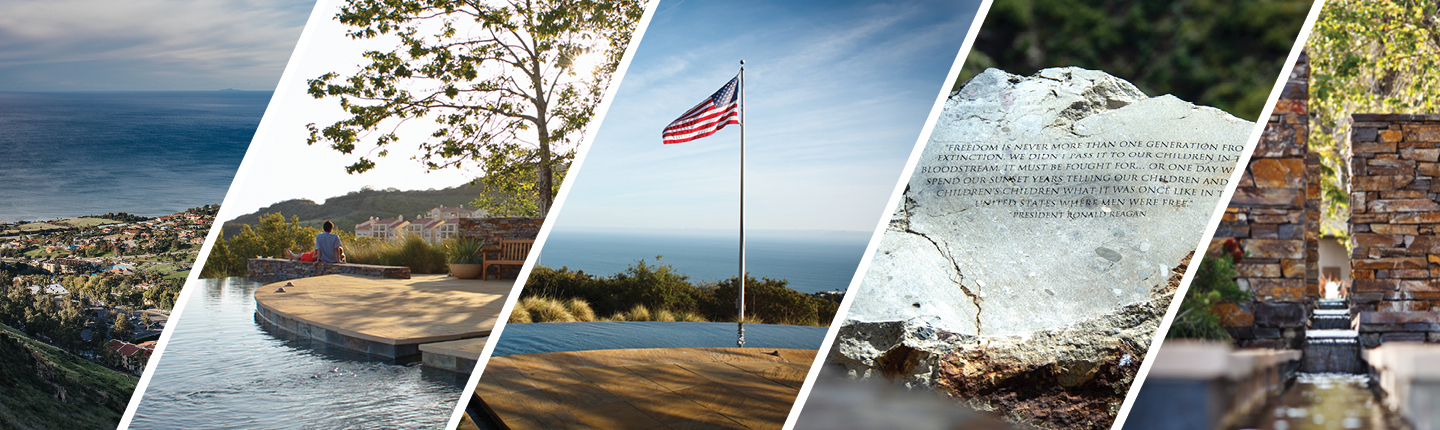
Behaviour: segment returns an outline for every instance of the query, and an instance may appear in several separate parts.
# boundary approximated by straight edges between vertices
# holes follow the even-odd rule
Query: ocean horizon
[[[0,222],[41,221],[118,212],[147,216],[165,215],[204,205],[221,203],[268,104],[272,91],[211,91],[59,92],[0,92],[0,140]]]
[[[738,237],[734,234],[727,236],[710,233],[682,232],[653,233],[610,231],[557,230],[551,232],[541,252],[538,264],[552,268],[566,267],[602,277],[622,272],[641,259],[652,265],[660,255],[660,262],[671,266],[675,272],[688,276],[692,282],[717,281],[735,277],[738,269]],[[752,277],[788,280],[790,288],[807,294],[825,291],[846,291],[871,236],[865,232],[844,232],[812,234],[776,232],[749,232],[747,239],[747,270]]]

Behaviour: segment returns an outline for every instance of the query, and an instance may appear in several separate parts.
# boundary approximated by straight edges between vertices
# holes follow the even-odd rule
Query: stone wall
[[[303,262],[272,258],[252,258],[247,260],[247,276],[252,279],[264,283],[273,283],[302,278],[334,274],[352,274],[382,278],[399,279],[409,279],[411,275],[410,268],[406,267],[367,265],[357,264],[328,264],[316,262]]]
[[[1354,310],[1360,311],[1359,328],[1363,345],[1370,348],[1387,341],[1440,341],[1440,298],[1440,250],[1440,183],[1440,115],[1354,114],[1352,118],[1350,173],[1351,177],[1351,299]]]
[[[499,244],[506,239],[535,239],[538,235],[540,229],[544,222],[544,218],[538,217],[505,217],[503,218],[486,218],[460,219],[459,233],[462,238],[473,240],[482,240],[487,245],[485,259],[490,260],[499,259]],[[483,274],[482,279],[488,279],[492,275],[496,275],[500,279],[512,279],[518,277],[520,266],[491,266],[489,273]]]
[[[1220,249],[1226,240],[1235,240],[1248,255],[1236,267],[1239,287],[1253,294],[1254,302],[1219,306],[1222,322],[1241,347],[1298,349],[1303,346],[1306,319],[1307,278],[1313,279],[1312,271],[1318,273],[1318,252],[1310,242],[1317,243],[1313,232],[1318,228],[1318,212],[1312,221],[1308,201],[1312,193],[1307,173],[1308,103],[1308,57],[1302,55],[1291,73],[1260,140],[1210,245],[1212,251]],[[1311,221],[1317,222],[1317,228],[1306,228]],[[1319,196],[1318,187],[1313,190],[1314,198]]]

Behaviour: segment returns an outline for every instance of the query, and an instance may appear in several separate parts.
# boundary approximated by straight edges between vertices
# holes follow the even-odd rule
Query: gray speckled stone
[[[919,321],[944,331],[985,337],[1020,336],[1100,317],[1129,304],[1150,299],[1151,288],[1168,280],[1169,270],[1194,250],[1254,125],[1219,110],[1195,105],[1170,96],[1148,97],[1129,83],[1102,72],[1058,67],[1026,78],[991,69],[975,77],[949,99],[893,219],[862,282],[847,318],[856,322]]]

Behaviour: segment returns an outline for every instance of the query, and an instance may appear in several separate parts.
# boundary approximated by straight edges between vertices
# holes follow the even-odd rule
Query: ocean
[[[738,257],[738,239],[733,236],[725,236],[577,231],[553,231],[542,249],[539,263],[548,267],[578,269],[594,275],[606,276],[623,271],[638,260],[653,264],[657,255],[677,272],[689,276],[692,281],[718,281],[736,276]],[[845,291],[854,275],[869,239],[869,233],[798,235],[769,235],[752,232],[747,239],[747,269],[751,276],[785,279],[791,288],[804,293],[838,290]]]
[[[117,211],[153,217],[222,201],[270,99],[272,92],[215,91],[211,92],[86,92],[40,93],[0,92],[0,222],[49,220]]]

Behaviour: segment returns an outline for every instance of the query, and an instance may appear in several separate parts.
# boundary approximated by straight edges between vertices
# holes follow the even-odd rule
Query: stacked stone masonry
[[[1236,266],[1239,287],[1252,293],[1253,302],[1216,306],[1223,324],[1241,347],[1252,348],[1299,349],[1304,345],[1307,316],[1307,296],[1318,296],[1318,288],[1313,285],[1318,277],[1318,208],[1319,189],[1308,180],[1311,170],[1318,170],[1318,161],[1308,149],[1308,58],[1303,54],[1291,73],[1260,140],[1210,245],[1212,255],[1221,249],[1225,241],[1234,239],[1247,255]]]
[[[316,262],[301,262],[284,259],[266,258],[252,258],[247,260],[247,277],[263,283],[271,283],[310,277],[334,274],[350,274],[393,279],[408,279],[412,276],[409,267],[384,266],[355,264],[328,264]]]
[[[1354,114],[1352,119],[1350,172],[1351,176],[1350,219],[1352,246],[1350,263],[1352,280],[1350,298],[1359,314],[1358,327],[1363,345],[1369,348],[1390,341],[1440,342],[1440,293],[1440,224],[1440,129],[1440,115],[1376,114]]]
[[[481,240],[487,245],[485,251],[487,260],[499,259],[499,245],[503,240],[512,239],[535,239],[544,221],[543,217],[504,217],[502,218],[486,218],[460,219],[459,233],[462,238],[473,240]],[[484,274],[483,278],[488,280],[490,275],[497,275],[498,279],[513,279],[518,277],[520,266],[492,266],[489,273]]]

